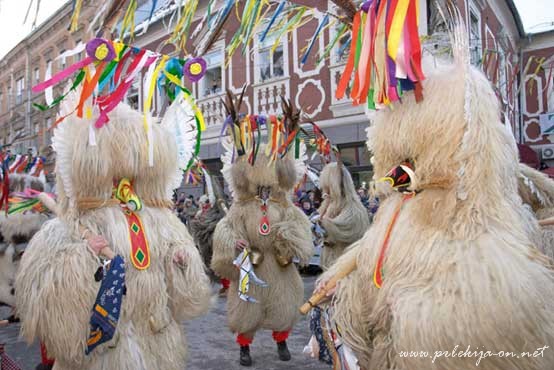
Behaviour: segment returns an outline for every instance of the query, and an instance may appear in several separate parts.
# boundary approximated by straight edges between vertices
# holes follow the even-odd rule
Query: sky
[[[554,0],[513,0],[517,8],[523,23],[526,33],[535,33],[554,28]]]
[[[29,14],[26,24],[23,24],[24,19],[31,0],[0,0],[0,59],[7,53],[32,31],[32,24],[35,16],[36,4],[38,0],[33,0],[33,5]],[[51,15],[55,13],[67,0],[41,0],[37,21],[37,26]]]
[[[4,0],[0,0],[0,59],[8,52],[32,30],[32,22],[34,18],[37,0]],[[520,14],[526,32],[530,33],[534,33],[554,28],[554,9],[553,4],[554,0],[514,0]],[[67,0],[41,0],[37,21],[37,26],[60,8]],[[26,24],[23,24],[30,1],[34,2],[28,18]]]

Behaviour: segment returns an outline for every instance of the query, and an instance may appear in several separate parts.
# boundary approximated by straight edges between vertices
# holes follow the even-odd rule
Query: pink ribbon
[[[94,61],[92,57],[86,57],[86,58],[70,66],[64,70],[58,73],[49,79],[43,82],[32,87],[32,91],[36,93],[43,91],[48,88],[56,84],[65,79],[74,73],[78,70],[90,64]]]

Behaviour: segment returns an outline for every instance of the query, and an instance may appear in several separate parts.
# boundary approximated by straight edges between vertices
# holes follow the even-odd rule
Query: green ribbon
[[[53,107],[58,105],[69,93],[77,88],[85,77],[85,72],[84,70],[80,70],[80,71],[76,77],[76,78],[68,92],[60,96],[59,96],[55,99],[53,101],[50,105],[42,105],[37,103],[33,103],[33,106],[38,109],[42,111],[45,111]]]

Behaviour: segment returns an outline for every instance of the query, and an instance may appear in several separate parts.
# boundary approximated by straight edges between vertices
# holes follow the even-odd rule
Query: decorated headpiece
[[[189,90],[182,85],[182,79],[185,75],[192,81],[198,81],[206,71],[206,62],[200,58],[179,59],[151,51],[130,46],[118,41],[114,42],[100,38],[96,38],[76,48],[85,48],[88,56],[43,82],[33,87],[34,93],[46,90],[47,106],[36,104],[34,105],[43,111],[59,104],[73,91],[80,91],[79,96],[54,125],[59,124],[65,117],[76,112],[78,117],[90,119],[95,111],[95,127],[100,128],[109,122],[109,115],[123,100],[134,81],[143,69],[147,69],[145,75],[143,107],[144,116],[143,125],[148,137],[148,151],[149,165],[153,166],[152,128],[149,116],[156,87],[163,92],[171,102],[177,100],[176,106],[181,108],[170,109],[170,113],[178,116],[179,120],[196,122],[198,137],[195,152],[199,151],[199,133],[205,129],[204,121],[200,110],[196,105]],[[68,91],[55,99],[49,99],[48,89],[75,74],[75,78]],[[178,139],[182,134],[181,130],[177,130]],[[179,147],[180,154],[186,149]],[[193,162],[188,162],[189,167]]]
[[[349,83],[353,79],[350,96],[354,105],[367,103],[368,107],[374,109],[389,105],[400,100],[404,91],[414,90],[417,102],[422,99],[422,89],[421,82],[424,78],[421,66],[421,48],[418,31],[418,9],[417,0],[397,1],[378,1],[370,0],[364,2],[359,10],[353,15],[350,42],[351,47],[347,62],[337,87],[336,94],[337,99],[343,98]],[[342,4],[343,9],[347,10],[352,8],[347,4]],[[352,3],[349,1],[340,1],[340,3]]]

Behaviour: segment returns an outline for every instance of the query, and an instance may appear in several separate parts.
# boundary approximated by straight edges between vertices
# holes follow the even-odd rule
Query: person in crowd
[[[313,205],[312,201],[309,196],[310,195],[305,195],[301,200],[300,202],[302,211],[303,211],[305,215],[309,217],[312,213],[316,211],[316,210]]]
[[[179,217],[184,224],[189,225],[191,219],[195,217],[198,210],[199,209],[195,206],[193,198],[192,199],[189,195],[184,201],[181,208],[179,213]]]
[[[55,169],[56,154],[54,150],[52,145],[48,145],[41,150],[41,153],[44,158],[44,163],[43,167],[45,176],[45,191],[51,193],[55,193],[55,189],[56,177],[54,169]]]

